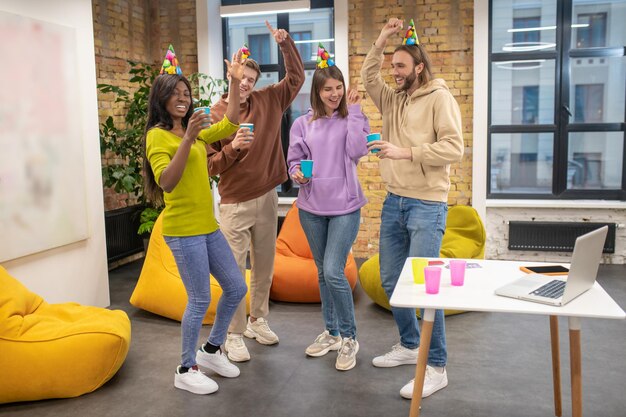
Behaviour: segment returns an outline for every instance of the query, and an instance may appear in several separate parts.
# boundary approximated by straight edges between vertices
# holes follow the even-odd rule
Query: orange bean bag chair
[[[308,303],[320,303],[320,298],[318,280],[318,272],[305,234],[299,220],[298,209],[294,204],[287,214],[277,239],[273,281],[270,294],[271,299],[277,301]],[[353,291],[358,277],[357,265],[351,252],[346,261],[345,274]]]
[[[139,279],[129,301],[135,307],[181,322],[187,302],[187,295],[173,255],[162,236],[162,212],[155,223],[151,234],[147,252]],[[211,295],[211,301],[202,324],[214,324],[217,305],[222,293],[222,289],[214,277],[210,275]],[[246,283],[250,288],[250,271],[246,270]],[[248,291],[246,298],[247,311],[249,312],[250,296]]]

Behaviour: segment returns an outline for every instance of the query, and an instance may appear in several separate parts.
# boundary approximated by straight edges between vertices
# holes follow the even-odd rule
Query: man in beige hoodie
[[[381,175],[388,192],[382,210],[380,236],[380,268],[382,284],[387,296],[391,297],[404,263],[407,257],[438,257],[446,223],[450,164],[460,160],[463,154],[463,143],[460,111],[457,103],[443,80],[433,78],[428,54],[422,45],[401,45],[393,52],[392,73],[397,88],[392,88],[385,83],[380,73],[387,39],[403,29],[403,21],[393,17],[382,29],[379,36],[366,57],[361,72],[366,91],[383,116],[382,140],[369,143],[370,149],[379,149]],[[400,333],[400,342],[392,347],[391,351],[373,359],[373,365],[379,367],[392,367],[407,364],[416,364],[420,333],[414,309],[392,307],[392,312]],[[446,370],[447,352],[443,311],[437,309],[429,351],[428,363],[422,396],[426,397],[448,385]],[[412,398],[413,379],[399,391],[404,398]]]

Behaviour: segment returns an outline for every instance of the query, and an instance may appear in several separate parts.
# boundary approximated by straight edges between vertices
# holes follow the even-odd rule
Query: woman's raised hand
[[[350,87],[348,91],[347,100],[347,104],[350,105],[356,104],[360,104],[361,100],[361,97],[356,88],[352,87]]]
[[[242,52],[240,48],[232,57],[232,62],[229,62],[226,58],[224,61],[227,67],[227,73],[233,78],[239,81],[243,78],[244,69],[245,67],[245,63],[247,59],[242,59]]]

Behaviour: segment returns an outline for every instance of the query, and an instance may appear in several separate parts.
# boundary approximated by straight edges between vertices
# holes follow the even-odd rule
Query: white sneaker
[[[219,350],[212,354],[205,351],[202,346],[197,352],[196,357],[196,362],[201,366],[212,370],[222,376],[229,378],[233,378],[240,375],[240,371],[238,367],[230,363],[226,355]]]
[[[250,355],[244,342],[242,334],[232,333],[228,333],[224,348],[227,353],[228,358],[232,361],[237,362],[242,362],[250,360]]]
[[[411,349],[405,348],[399,343],[392,347],[392,350],[383,355],[375,357],[372,361],[372,364],[377,367],[393,367],[408,364],[416,365],[419,348]]]
[[[448,383],[447,373],[445,368],[437,368],[443,370],[441,372],[427,364],[424,383],[422,394],[422,398],[425,398],[446,387]],[[412,398],[414,386],[414,378],[400,390],[400,394],[403,398],[410,399]]]
[[[339,350],[341,346],[342,340],[340,336],[334,336],[330,335],[329,331],[325,330],[322,334],[318,335],[314,342],[306,348],[305,352],[308,356],[317,357],[326,355],[330,350],[334,351]]]
[[[210,394],[218,390],[218,384],[214,381],[205,375],[195,366],[191,368],[185,373],[180,373],[181,366],[178,366],[175,375],[175,387],[184,390],[197,394]]]
[[[278,343],[279,339],[277,335],[270,329],[267,321],[263,318],[258,318],[253,322],[248,318],[247,328],[243,334],[247,337],[252,339],[256,339],[260,343],[264,345],[272,345]]]
[[[349,338],[343,338],[336,362],[335,366],[337,370],[347,371],[353,368],[356,364],[356,355],[359,350],[359,343],[355,339]]]

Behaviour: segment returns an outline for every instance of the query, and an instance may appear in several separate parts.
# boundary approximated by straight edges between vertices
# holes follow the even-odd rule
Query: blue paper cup
[[[194,112],[202,111],[203,112],[208,116],[210,116],[210,107],[198,107],[194,109]],[[210,120],[208,124],[207,123],[203,124],[204,127],[208,127],[210,124]]]
[[[198,107],[194,109],[194,112],[201,111],[203,111],[206,115],[210,115],[210,107]]]
[[[252,123],[240,123],[240,128],[247,128],[251,131],[249,132],[254,132],[254,124]]]
[[[305,178],[310,178],[312,177],[313,165],[313,160],[301,160],[300,163],[300,169],[302,172]]]
[[[372,133],[367,135],[367,141],[368,143],[372,141],[381,140],[381,134],[379,133]],[[375,153],[379,152],[379,149],[373,149],[372,148],[371,153]]]

